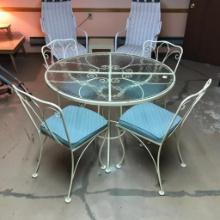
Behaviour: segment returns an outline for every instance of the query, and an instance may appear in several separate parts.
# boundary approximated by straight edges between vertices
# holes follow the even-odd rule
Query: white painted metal
[[[118,123],[118,127],[127,131],[139,141],[141,142],[142,146],[144,146],[149,154],[153,162],[156,169],[156,171],[159,183],[160,189],[158,192],[161,195],[165,195],[161,179],[160,168],[160,159],[162,148],[166,139],[179,129],[181,129],[188,116],[195,106],[206,92],[209,86],[211,85],[212,79],[209,79],[201,90],[196,93],[189,96],[184,99],[180,104],[175,114],[170,122],[170,123],[166,130],[166,133],[163,138],[161,142],[157,142],[151,139],[145,137],[133,131],[126,129],[128,128],[121,127]],[[157,156],[155,160],[150,150],[146,145],[140,138],[144,139],[155,144],[159,147],[157,152]],[[184,161],[183,160],[180,149],[179,140],[179,134],[180,130],[179,130],[177,138],[177,150],[180,161],[181,167],[186,167],[186,165]],[[170,133],[170,130],[174,122],[178,115],[182,115],[182,119],[181,121],[175,129]],[[145,126],[149,126],[151,125],[147,125]]]
[[[71,174],[69,187],[67,195],[65,199],[66,204],[71,202],[71,197],[72,185],[75,174],[76,171],[79,163],[83,155],[92,142],[94,141],[96,137],[100,135],[103,131],[100,132],[82,144],[77,147],[73,149],[71,149],[71,145],[69,133],[64,118],[63,113],[61,108],[55,104],[35,97],[19,89],[14,85],[12,85],[14,92],[16,93],[20,100],[25,110],[32,122],[37,131],[38,137],[39,137],[40,147],[39,157],[37,165],[32,177],[35,178],[38,176],[38,172],[42,155],[44,141],[42,140],[43,136],[43,134],[40,129],[40,126],[43,122],[50,134],[50,136],[55,141],[61,145],[64,146],[56,137],[50,129],[45,120],[46,119],[46,115],[49,111],[56,114],[60,118],[63,125],[68,142],[69,148],[71,155]],[[87,144],[84,148],[80,154],[79,158],[77,160],[75,165],[74,161],[74,157],[73,153],[77,150],[85,145],[87,142]]]
[[[93,53],[75,57],[71,59],[64,59],[59,61],[55,63],[49,67],[45,74],[45,80],[49,87],[56,92],[62,96],[74,101],[85,104],[96,105],[100,112],[100,106],[119,106],[122,113],[122,106],[127,106],[145,102],[157,99],[161,97],[171,90],[175,83],[175,75],[172,69],[165,64],[151,58],[145,58],[137,56],[120,53]],[[146,83],[150,83],[150,80],[155,76],[159,76],[154,78],[156,79],[164,75],[169,76],[171,80],[168,84],[166,88],[154,95],[149,97],[149,96],[138,98],[134,98],[131,100],[124,100],[123,95],[121,97],[119,96],[117,102],[113,98],[112,90],[113,84],[113,80],[118,81],[117,88],[120,87],[120,81],[124,79],[124,74],[129,76],[126,81],[131,83],[131,86],[126,89],[132,88],[132,86],[138,86],[140,87]],[[97,100],[93,98],[88,99],[80,94],[81,89],[79,89],[79,94],[68,94],[68,92],[62,91],[62,88],[57,87],[53,84],[60,83],[54,79],[50,79],[49,74],[78,74],[72,77],[70,82],[66,79],[66,81],[62,79],[62,83],[66,83],[78,82],[81,86],[81,88],[86,85],[92,86],[90,88],[99,89],[94,86],[90,83],[94,79],[98,79],[103,80],[104,76],[107,83],[106,84],[106,89],[108,89],[108,95],[105,101]],[[116,138],[120,138],[120,142],[122,149],[122,158],[116,166],[119,169],[124,159],[124,145],[121,139],[122,134],[112,137],[110,133],[110,123],[112,122],[109,111],[108,116],[109,127],[107,134],[107,160],[106,164],[103,163],[101,157],[101,152],[99,153],[100,163],[102,168],[105,169],[106,173],[111,173],[110,164],[110,141]],[[129,61],[126,65],[122,67],[113,65],[113,56],[124,57],[129,59]],[[103,63],[99,63],[96,65],[89,60],[89,58],[94,57],[96,62],[98,60],[100,55],[100,59],[107,55],[108,65],[100,65]],[[131,75],[136,76],[143,76],[150,75],[145,80],[141,81],[136,81],[129,78]],[[134,64],[135,60],[138,60],[138,65],[135,64],[139,70],[130,72],[126,72],[125,70],[131,68]],[[81,64],[82,60],[84,60],[83,66],[89,66],[88,70],[79,70],[75,68]],[[146,63],[150,63],[152,71],[145,72],[142,68]],[[67,66],[72,63],[75,64],[74,68],[68,69]],[[90,76],[84,80],[81,79],[82,75]],[[112,78],[116,75],[123,75],[118,78]],[[89,78],[92,73],[95,78]],[[167,71],[163,73],[163,67]],[[154,80],[152,83],[158,84]],[[103,146],[99,149],[102,151]],[[97,93],[101,96],[101,92]],[[142,91],[143,95],[145,93]],[[63,78],[65,79],[65,75]]]
[[[42,56],[43,56],[46,67],[46,69],[48,69],[50,65],[54,64],[57,60],[61,59],[68,58],[70,54],[80,55],[78,53],[77,42],[73,39],[56,39],[54,40],[53,40],[46,45],[44,45],[41,49]]]
[[[171,43],[167,41],[158,41],[146,40],[143,45],[142,56],[145,57],[153,57],[157,60],[161,62],[163,64],[169,65],[170,69],[171,67],[172,69],[175,74],[179,64],[182,57],[183,51],[182,47]],[[173,68],[167,62],[169,58],[174,58],[173,60],[177,61],[176,62]]]

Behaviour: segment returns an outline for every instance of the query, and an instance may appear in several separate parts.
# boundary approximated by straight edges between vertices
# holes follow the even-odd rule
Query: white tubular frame
[[[123,29],[125,30],[122,30],[116,33],[115,38],[115,46],[114,44],[115,48],[116,49],[114,49],[116,53],[117,47],[117,42],[119,35],[126,32],[127,30],[128,29]]]
[[[144,58],[147,54],[151,54],[154,55],[156,60],[160,61],[162,64],[166,64],[167,60],[171,57],[173,56],[177,62],[176,63],[174,69],[173,67],[173,72],[176,73],[176,71],[179,65],[183,52],[183,51],[182,47],[171,43],[167,41],[154,41],[148,40],[144,42],[142,51],[142,55]],[[159,54],[162,54],[163,52],[162,58],[159,57]]]
[[[115,46],[114,44],[115,48],[115,52],[114,50],[115,53],[117,49],[117,40],[120,34],[121,36],[122,33],[126,33],[129,23],[129,18],[128,16],[125,29],[122,30],[116,33],[115,38]]]
[[[88,51],[89,47],[88,49],[88,33],[84,30],[78,27],[76,29],[80,31],[81,32],[83,32],[86,39],[86,48],[88,54],[89,49]]]
[[[43,123],[47,129],[49,133],[49,135],[54,141],[63,146],[64,146],[51,131],[49,127],[46,122],[45,113],[49,111],[53,111],[56,116],[60,118],[64,128],[68,143],[67,149],[69,149],[71,154],[71,173],[69,187],[67,195],[65,199],[66,204],[71,202],[71,195],[73,180],[79,163],[86,150],[95,139],[98,136],[104,131],[108,128],[106,128],[99,132],[94,136],[92,137],[82,144],[73,149],[71,149],[71,145],[69,133],[64,118],[63,113],[61,108],[55,104],[35,97],[19,89],[14,85],[12,85],[14,92],[16,93],[29,117],[37,131],[39,139],[40,144],[40,148],[38,162],[34,172],[32,175],[33,178],[37,178],[41,160],[43,148],[43,144],[44,142],[42,137],[42,133],[40,129],[40,125]],[[74,152],[80,148],[85,145],[86,144],[87,144],[82,151],[76,163],[74,163]]]
[[[77,42],[73,39],[56,39],[45,45],[41,48],[41,51],[45,64],[47,70],[51,64],[55,63],[55,62],[57,59],[54,53],[55,51],[56,53],[56,48],[59,48],[59,52],[63,53],[62,54],[62,59],[67,58],[68,51],[72,50],[73,51],[78,55],[78,53]]]
[[[148,138],[145,137],[137,133],[123,127],[118,124],[118,127],[127,131],[139,141],[145,148],[149,154],[152,160],[156,170],[157,175],[160,188],[159,192],[159,195],[163,195],[165,194],[162,183],[161,179],[160,168],[160,159],[162,148],[163,145],[167,138],[171,136],[176,130],[181,128],[192,110],[206,92],[209,86],[211,85],[212,79],[209,79],[201,90],[196,93],[189,96],[184,99],[179,106],[175,114],[169,124],[166,130],[166,133],[163,138],[161,142],[157,142]],[[146,145],[141,139],[142,138],[155,144],[159,146],[156,159],[153,156],[150,150]],[[179,144],[180,130],[179,131],[177,135],[177,150],[180,162],[181,167],[186,167],[186,165],[182,158],[182,157]],[[184,110],[184,114],[183,114],[181,122],[174,128],[172,132],[170,132],[171,129],[175,121],[175,120],[179,114],[179,113]]]

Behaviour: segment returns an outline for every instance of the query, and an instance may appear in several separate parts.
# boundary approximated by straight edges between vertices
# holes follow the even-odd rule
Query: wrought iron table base
[[[104,136],[99,136],[100,138],[104,138],[104,139],[101,146],[100,145],[99,156],[99,162],[101,166],[101,169],[105,170],[106,173],[111,173],[112,170],[110,164],[110,158],[111,148],[110,144],[111,140],[114,140],[119,139],[122,150],[122,155],[120,161],[114,166],[119,169],[120,169],[124,160],[125,152],[125,148],[122,140],[122,136],[123,136],[125,132],[123,130],[122,134],[119,129],[115,126],[117,130],[118,135],[114,136],[111,136],[111,123],[112,123],[116,124],[117,122],[110,119],[110,110],[108,110],[108,127],[106,135],[103,137]],[[102,157],[102,153],[105,142],[106,139],[107,143],[107,151],[106,160],[106,164],[103,162]]]

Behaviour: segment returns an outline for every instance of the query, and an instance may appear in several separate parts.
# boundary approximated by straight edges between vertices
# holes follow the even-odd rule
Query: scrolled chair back
[[[52,41],[46,45],[44,45],[41,49],[42,56],[43,56],[46,67],[47,68],[57,60],[58,60],[74,56],[78,55],[78,53],[77,42],[73,39],[57,39]]]
[[[143,47],[142,56],[145,57],[149,58],[150,57],[160,61],[160,63],[168,65],[172,70],[175,74],[178,67],[182,57],[183,51],[182,47],[171,43],[167,41],[154,41],[148,40],[144,42]],[[174,64],[171,64],[169,61],[170,57],[171,58],[174,60]]]

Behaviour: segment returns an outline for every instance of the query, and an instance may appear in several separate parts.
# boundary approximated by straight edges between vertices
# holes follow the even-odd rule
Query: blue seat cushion
[[[143,103],[145,104],[140,104],[130,108],[120,117],[119,122],[119,126],[123,127],[140,135],[150,140],[153,140],[154,142],[161,143],[163,139],[166,134],[168,127],[175,114],[163,108],[152,103]],[[169,133],[171,133],[181,121],[182,118],[179,116],[177,116],[169,131]]]
[[[72,149],[77,147],[82,144],[107,127],[107,121],[105,118],[93,111],[82,107],[74,106],[68,106],[63,108],[63,112],[64,118],[69,135],[70,141],[70,146],[66,135],[62,121],[58,113],[51,116],[42,123],[40,127],[42,132],[43,133],[49,136],[52,136],[50,130],[56,138],[62,143],[68,147]]]

